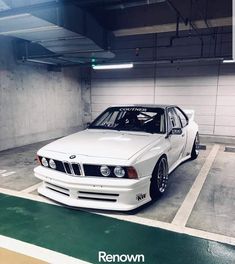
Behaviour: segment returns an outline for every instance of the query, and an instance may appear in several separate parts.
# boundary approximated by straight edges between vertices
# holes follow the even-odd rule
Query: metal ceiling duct
[[[0,0],[0,11],[6,10],[10,8],[9,7],[3,0]]]
[[[106,59],[113,58],[114,54],[108,51],[109,39],[113,37],[112,33],[108,32],[100,26],[90,14],[78,7],[73,5],[63,5],[53,1],[45,0],[47,5],[42,3],[30,6],[15,8],[0,12],[0,35],[15,37],[20,39],[27,40],[27,42],[21,43],[18,56],[30,61],[52,64],[51,59],[46,59],[46,50],[48,50],[48,57],[58,57],[52,61],[56,64],[81,63],[91,62],[91,59]],[[40,59],[39,45],[45,48],[42,56]],[[9,7],[5,5],[5,10]]]
[[[111,10],[120,9],[124,9],[134,7],[149,5],[159,3],[165,2],[167,0],[137,0],[139,1],[130,2],[126,2],[125,4],[125,2],[118,4],[114,4],[106,7],[106,9]]]

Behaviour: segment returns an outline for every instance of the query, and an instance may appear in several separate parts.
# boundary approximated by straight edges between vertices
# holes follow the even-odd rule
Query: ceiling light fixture
[[[223,60],[223,63],[235,63],[235,60],[231,59],[229,60]]]
[[[95,70],[101,70],[116,69],[124,69],[133,68],[133,63],[128,63],[126,64],[111,64],[107,65],[109,64],[103,65],[92,65],[92,68]]]

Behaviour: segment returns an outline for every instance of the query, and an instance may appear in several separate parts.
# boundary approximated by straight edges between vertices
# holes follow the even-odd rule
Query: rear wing
[[[185,109],[183,110],[188,117],[189,119],[189,121],[193,121],[195,116],[195,111],[190,109],[191,110],[187,109]]]

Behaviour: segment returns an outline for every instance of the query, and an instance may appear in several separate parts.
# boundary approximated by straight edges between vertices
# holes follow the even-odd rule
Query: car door
[[[186,148],[188,137],[188,126],[187,128],[188,124],[188,118],[182,110],[178,107],[174,107],[174,109],[176,113],[180,120],[181,124],[182,132],[182,136],[185,137],[185,145],[184,149],[182,153],[183,158],[184,157],[190,154],[191,153],[186,153]]]
[[[174,107],[171,107],[167,109],[168,129],[168,135],[169,135],[167,139],[169,141],[170,147],[168,154],[168,159],[169,167],[172,167],[177,161],[181,159],[185,148],[186,142],[186,136],[185,129],[182,130],[182,134],[178,135],[174,134],[171,134],[170,131],[174,128],[178,128],[182,129],[182,127],[180,119],[175,110]]]

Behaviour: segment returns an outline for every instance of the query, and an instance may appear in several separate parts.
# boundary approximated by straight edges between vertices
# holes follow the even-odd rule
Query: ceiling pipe
[[[119,0],[78,0],[80,1],[76,0],[69,0],[74,4],[75,4],[79,6],[85,6],[100,5],[105,6],[103,5],[114,3],[112,4],[118,3],[121,1]],[[63,0],[65,1],[67,0]]]
[[[218,56],[216,57],[194,57],[188,58],[178,57],[170,59],[171,58],[167,59],[151,60],[136,61],[132,61],[133,65],[148,65],[161,64],[165,64],[181,62],[204,62],[216,61],[221,62],[225,60],[225,59],[229,59],[229,57],[224,57]],[[128,63],[125,61],[120,60],[121,61],[111,61],[110,63],[114,64]]]
[[[184,17],[172,2],[171,0],[166,0],[167,3],[172,10],[176,13],[177,17],[177,20],[178,22],[178,18],[182,20],[185,24],[185,25],[189,24],[193,30],[194,30],[198,37],[201,43],[201,57],[203,57],[204,43],[203,39],[200,33],[197,28],[193,23],[192,21],[187,18]]]
[[[214,62],[223,63],[224,60],[231,60],[231,58],[227,56],[225,57],[217,56],[219,57],[202,57],[204,58],[199,57],[183,58],[177,57],[179,58],[169,59],[151,60],[140,61],[136,61],[132,62],[134,66],[143,65],[147,65],[166,64],[183,63],[187,63],[200,62],[198,63],[207,62]],[[72,65],[61,65],[59,66],[63,68],[72,67],[76,67],[79,65],[75,63]],[[91,63],[85,63],[78,66],[82,67],[91,67]],[[115,61],[115,64],[122,63],[128,63],[125,61],[119,60],[121,61]]]
[[[66,56],[73,55],[78,55],[79,57],[79,53],[81,58],[82,58],[83,54],[87,52],[83,52],[73,51],[74,52],[69,52],[61,54],[62,53],[52,54],[54,53],[48,54],[35,56],[29,56],[26,58],[31,59],[52,58],[63,57],[65,54]],[[172,47],[171,39],[173,38],[176,39],[176,38],[177,37],[173,36],[171,37],[170,38],[170,43],[166,45],[159,45],[149,46],[137,47],[140,51],[145,49],[164,48],[168,48]],[[130,47],[128,48],[124,47],[122,48],[110,48],[110,52],[127,51],[135,51],[136,49],[136,47]],[[183,36],[178,36],[177,39],[191,38],[195,38],[199,37],[196,35],[181,35]],[[219,36],[222,35],[227,35],[232,33],[230,32],[218,32],[215,34]],[[203,37],[207,37],[212,35],[209,33],[202,33],[201,36]],[[96,53],[101,53],[104,51],[97,50]],[[214,53],[214,57],[216,57],[216,53]]]

